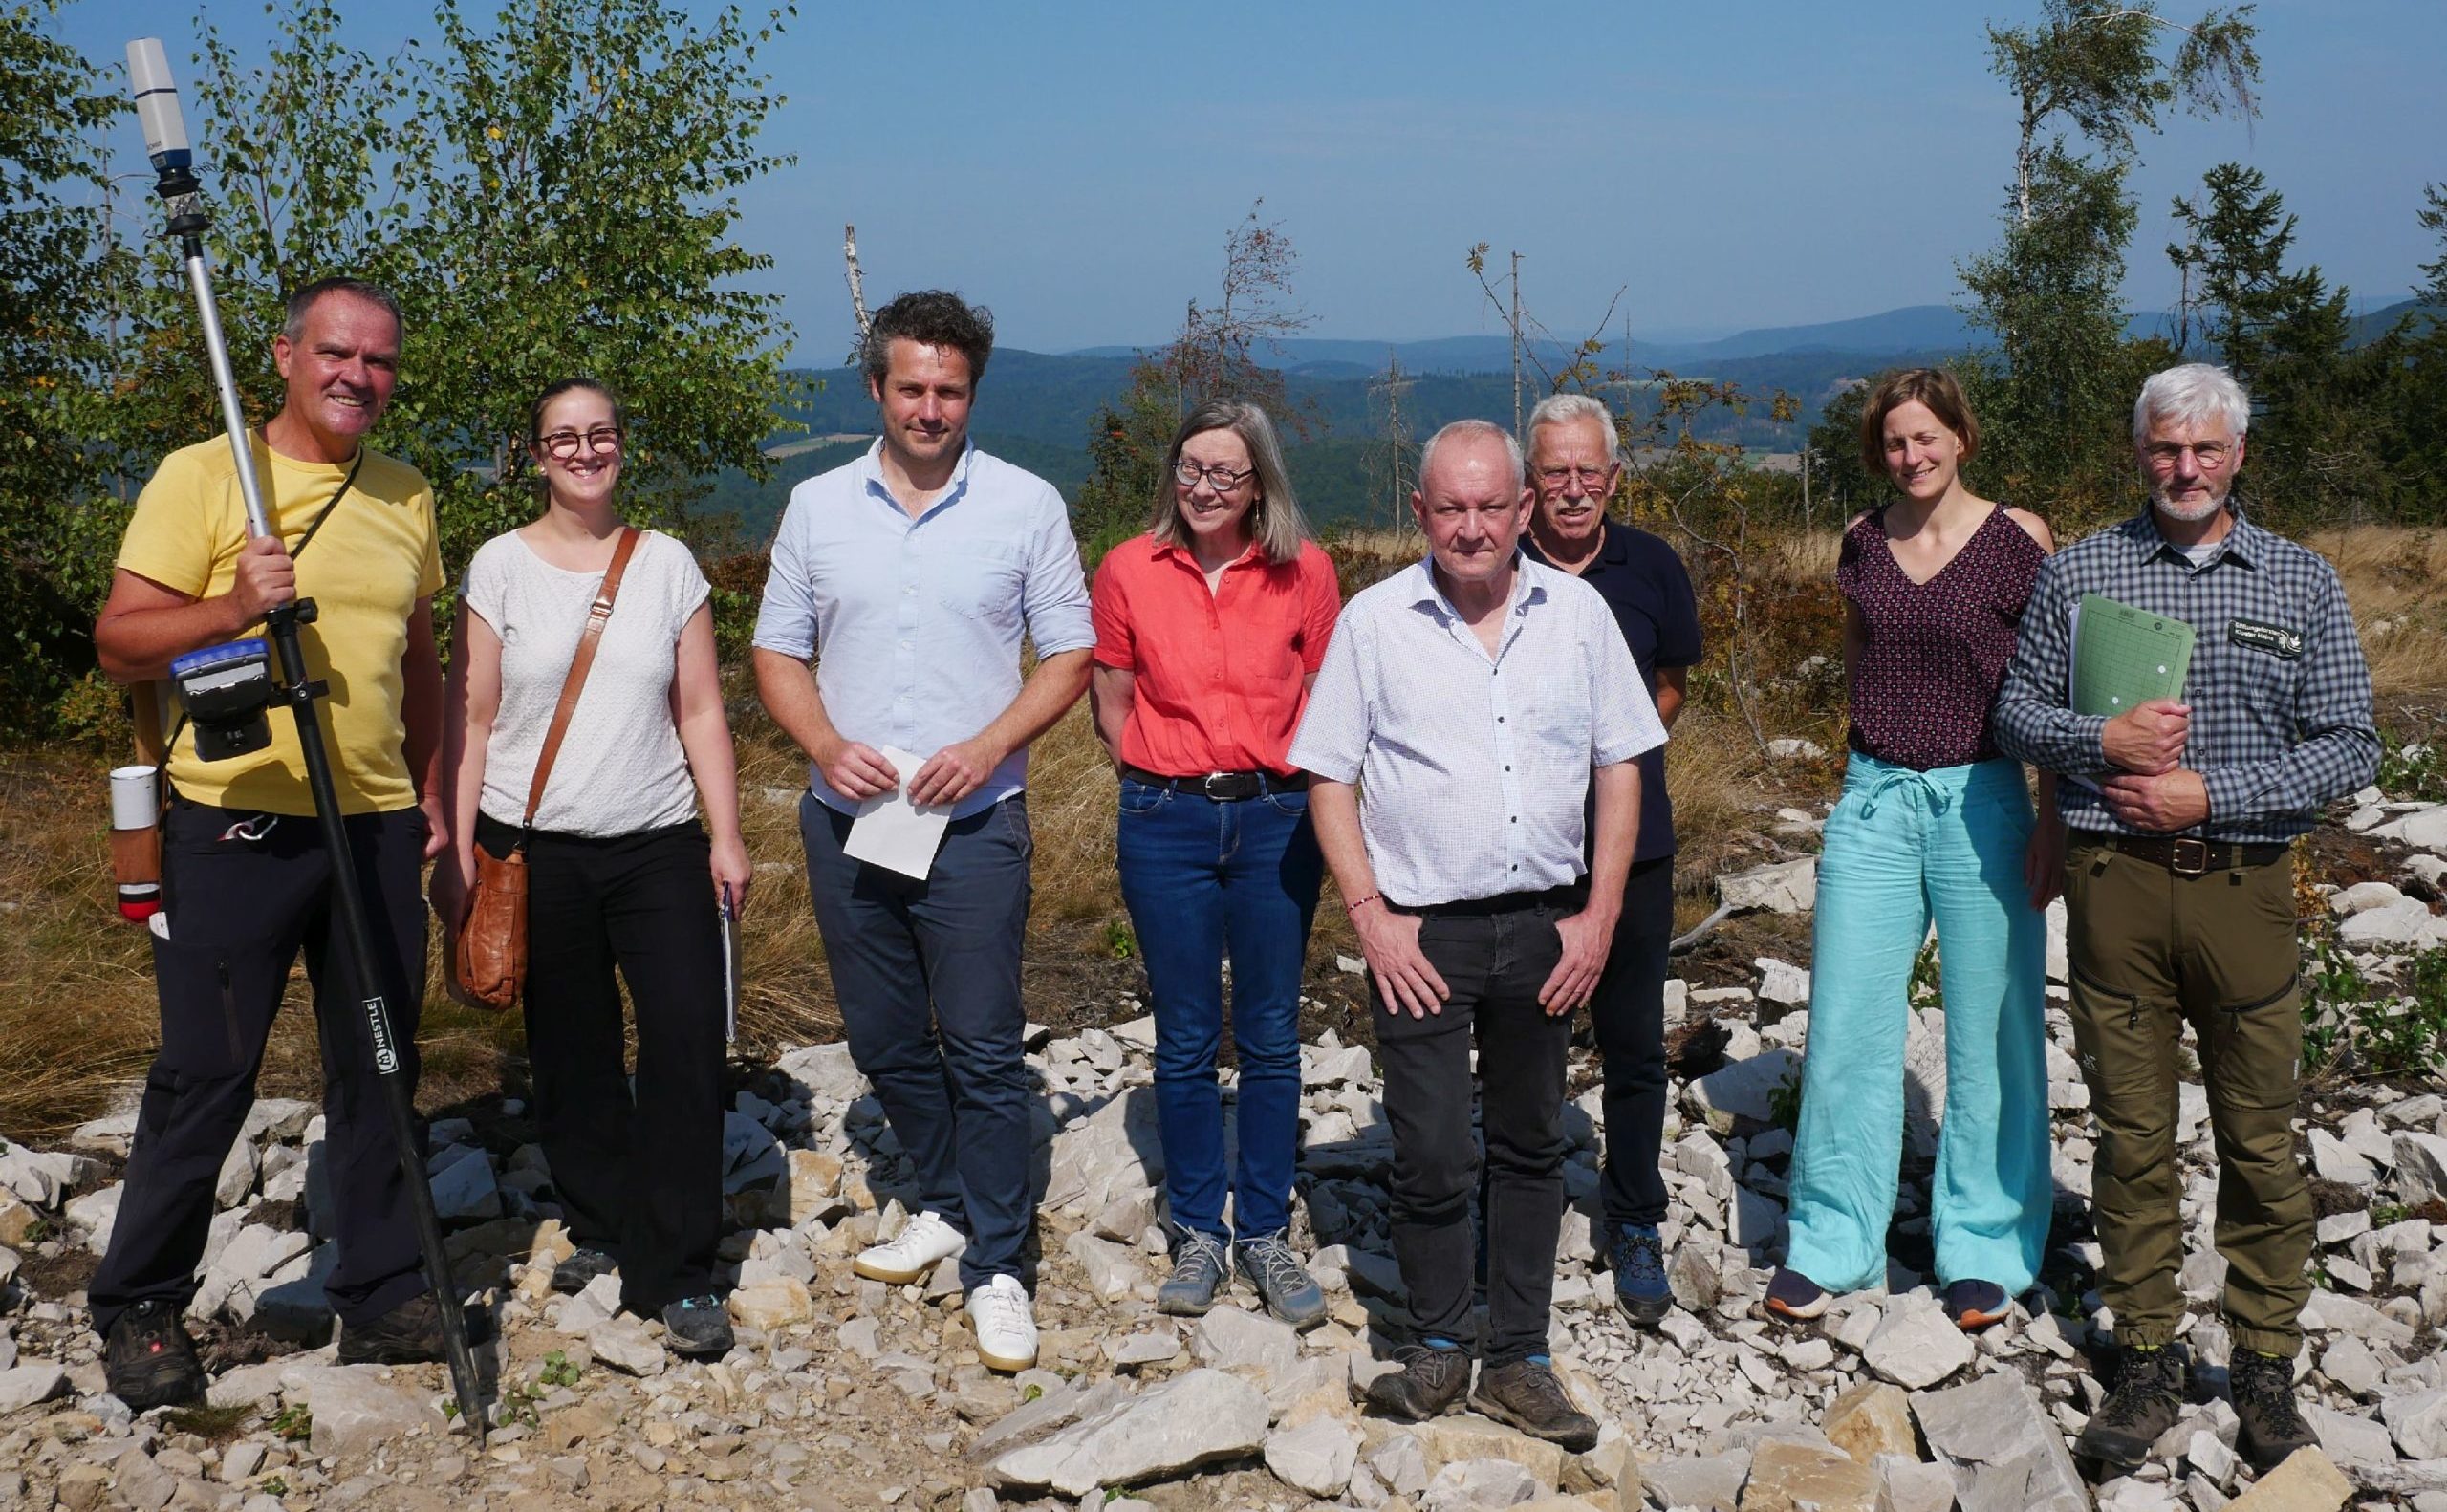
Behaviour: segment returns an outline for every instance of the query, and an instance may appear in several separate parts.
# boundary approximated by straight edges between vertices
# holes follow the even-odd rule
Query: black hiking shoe
[[[2143,1464],[2155,1441],[2177,1421],[2183,1405],[2184,1362],[2172,1346],[2122,1349],[2114,1388],[2092,1415],[2075,1442],[2074,1453],[2118,1474],[2129,1473]]]
[[[1447,1411],[1461,1398],[1471,1378],[1472,1357],[1455,1346],[1438,1348],[1419,1344],[1399,1350],[1396,1357],[1403,1369],[1375,1378],[1367,1387],[1368,1402],[1390,1414],[1411,1421],[1426,1421]]]
[[[367,1324],[343,1323],[337,1355],[341,1364],[407,1364],[442,1361],[445,1351],[441,1309],[430,1292],[419,1294]],[[484,1342],[488,1335],[483,1311],[462,1308],[463,1327],[470,1346]]]
[[[574,1294],[581,1291],[597,1277],[617,1271],[617,1261],[601,1249],[579,1247],[554,1266],[552,1278],[552,1287],[556,1293]]]
[[[666,1330],[666,1347],[674,1353],[687,1358],[718,1358],[728,1353],[736,1341],[724,1305],[718,1297],[709,1294],[681,1299],[666,1306],[660,1314]]]
[[[1573,1453],[1584,1453],[1595,1446],[1599,1430],[1595,1420],[1576,1408],[1546,1358],[1533,1356],[1483,1370],[1469,1396],[1469,1405],[1483,1414],[1538,1438],[1553,1442]]]
[[[2261,1474],[2271,1470],[2299,1449],[2318,1444],[2318,1437],[2300,1414],[2293,1389],[2293,1361],[2240,1348],[2234,1350],[2229,1367],[2230,1398],[2239,1419],[2238,1448]]]
[[[114,1323],[105,1341],[105,1376],[107,1388],[135,1413],[202,1399],[207,1380],[176,1306],[149,1298],[126,1308]]]

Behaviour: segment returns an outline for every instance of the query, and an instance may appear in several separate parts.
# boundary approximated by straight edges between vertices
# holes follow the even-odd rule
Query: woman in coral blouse
[[[1210,400],[1188,416],[1171,442],[1148,534],[1115,547],[1098,568],[1092,599],[1097,638],[1092,690],[1097,732],[1120,768],[1118,855],[1121,884],[1149,980],[1157,1022],[1156,1090],[1176,1253],[1158,1306],[1177,1315],[1204,1313],[1236,1264],[1271,1313],[1301,1328],[1323,1320],[1325,1298],[1288,1243],[1301,1098],[1297,1016],[1306,946],[1324,869],[1308,815],[1307,779],[1286,757],[1340,606],[1333,565],[1307,534],[1268,417],[1255,404]],[[1238,1162],[1229,1178],[1233,1222],[1224,1219],[1227,1171],[1217,1062],[1224,1016],[1221,966],[1229,952],[1238,1067]]]

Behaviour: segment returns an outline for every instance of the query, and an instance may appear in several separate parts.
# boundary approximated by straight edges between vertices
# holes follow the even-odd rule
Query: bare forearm
[[[726,720],[719,702],[707,708],[691,711],[680,724],[678,732],[701,800],[711,839],[720,842],[738,839],[740,832],[735,753]]]
[[[979,734],[1003,755],[1029,745],[1053,724],[1077,702],[1089,683],[1091,652],[1082,648],[1041,659],[1012,702]]]
[[[1635,762],[1626,761],[1596,768],[1592,779],[1595,786],[1595,828],[1587,910],[1611,921],[1619,916],[1628,874],[1635,849],[1640,802],[1640,773]]]
[[[1378,894],[1377,884],[1365,846],[1354,786],[1312,778],[1310,801],[1310,820],[1325,859],[1347,906]]]
[[[98,662],[106,678],[121,685],[165,678],[171,661],[187,652],[234,639],[251,624],[234,594],[224,594],[172,607],[107,613],[96,625],[94,637]]]
[[[760,700],[774,721],[811,759],[823,766],[842,740],[823,703],[812,668],[802,661],[779,652],[760,648],[753,651],[753,664]]]
[[[1112,759],[1118,765],[1121,760],[1121,742],[1135,701],[1135,673],[1122,669],[1099,666],[1093,669],[1090,683],[1092,712],[1097,736]]]
[[[403,662],[402,720],[404,728],[403,758],[422,800],[437,796],[442,790],[444,679],[432,625],[431,599],[420,598],[412,610],[408,629],[408,644]]]

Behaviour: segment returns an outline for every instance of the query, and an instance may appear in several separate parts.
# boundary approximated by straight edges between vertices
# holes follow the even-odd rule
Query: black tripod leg
[[[268,624],[283,668],[284,697],[292,713],[322,834],[331,858],[343,943],[343,980],[353,983],[405,1179],[421,1250],[441,1318],[445,1356],[462,1419],[480,1440],[485,1433],[479,1376],[414,1125],[414,1117],[388,1007],[379,983],[363,896],[360,888],[297,632],[295,604],[274,610]]]

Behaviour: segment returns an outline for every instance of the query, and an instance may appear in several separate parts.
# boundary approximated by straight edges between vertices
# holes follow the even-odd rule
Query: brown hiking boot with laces
[[[2229,1368],[2230,1397],[2239,1420],[2238,1448],[2262,1474],[2271,1470],[2297,1450],[2318,1444],[2318,1436],[2301,1415],[2293,1390],[2293,1361],[2240,1348],[2235,1349]]]
[[[1554,1442],[1574,1453],[1584,1453],[1595,1446],[1599,1429],[1593,1418],[1578,1410],[1546,1359],[1534,1356],[1483,1370],[1468,1401],[1475,1410],[1533,1436]]]
[[[2122,1475],[2143,1464],[2155,1441],[2176,1422],[2182,1409],[2185,1375],[2182,1357],[2170,1346],[2153,1348],[2129,1347],[2122,1350],[2114,1388],[2092,1415],[2075,1442],[2074,1454]]]

